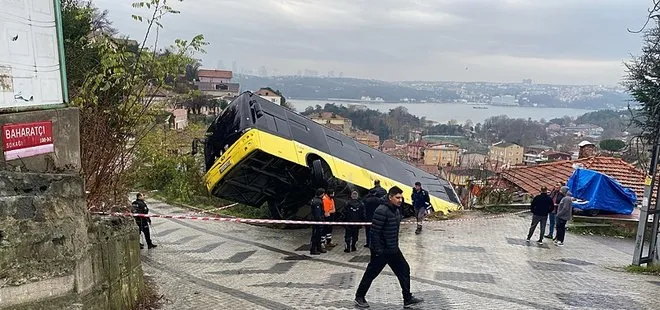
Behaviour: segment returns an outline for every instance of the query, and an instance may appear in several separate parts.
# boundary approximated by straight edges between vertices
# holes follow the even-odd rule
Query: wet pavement
[[[550,242],[540,245],[524,242],[531,217],[528,213],[484,220],[428,222],[421,235],[414,235],[415,225],[403,225],[400,234],[401,249],[410,264],[413,294],[426,300],[418,309],[660,309],[660,277],[624,273],[621,268],[631,263],[632,257],[624,243],[633,241],[602,242],[593,237],[567,234],[564,247],[556,247]],[[327,253],[310,257],[308,249],[310,229],[279,230],[237,223],[155,218],[152,222],[152,236],[158,248],[142,250],[145,274],[154,279],[159,291],[166,299],[163,309],[354,309],[353,300],[355,291],[369,259],[369,251],[364,246],[364,229],[360,230],[358,252],[343,253],[343,228],[335,226],[333,242],[341,244]],[[373,309],[402,309],[401,292],[396,278],[387,267],[375,281],[366,297]],[[179,214],[187,211],[153,200],[147,200],[151,212],[157,214]]]

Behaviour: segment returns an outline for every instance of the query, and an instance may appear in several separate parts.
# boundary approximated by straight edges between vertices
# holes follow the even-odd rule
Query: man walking
[[[398,244],[400,223],[402,218],[400,209],[402,204],[403,192],[399,187],[395,186],[388,191],[388,201],[378,207],[374,213],[371,230],[371,237],[370,244],[371,256],[370,261],[361,280],[355,296],[355,304],[360,308],[368,308],[369,306],[365,298],[367,292],[374,279],[378,276],[385,266],[389,265],[399,281],[402,291],[404,303],[404,308],[408,308],[413,305],[423,302],[423,299],[415,297],[410,293],[410,267],[399,248]]]
[[[315,221],[323,221],[324,217],[324,214],[322,198],[326,191],[322,188],[318,188],[315,193],[315,195],[310,202],[312,219]],[[310,255],[319,255],[320,253],[324,253],[328,252],[321,246],[321,240],[324,229],[323,225],[317,225],[312,225],[312,232],[310,250]]]
[[[532,221],[527,237],[526,242],[529,243],[532,236],[538,224],[540,223],[540,233],[539,238],[537,242],[539,244],[543,244],[543,238],[548,215],[552,210],[554,206],[552,199],[547,193],[547,189],[544,185],[541,189],[541,193],[535,197],[533,199],[531,203]]]
[[[414,208],[417,221],[417,228],[414,234],[420,234],[422,231],[422,223],[424,218],[426,214],[427,207],[430,206],[430,198],[428,192],[422,188],[420,182],[416,182],[414,186],[413,192],[411,196],[412,204]]]
[[[564,246],[564,241],[566,229],[566,225],[572,218],[572,213],[573,209],[572,204],[573,200],[572,193],[568,189],[568,187],[564,186],[561,189],[561,191],[565,196],[559,203],[557,214],[557,232],[556,239],[554,242],[555,245],[560,246]]]
[[[150,233],[149,224],[151,223],[151,219],[147,217],[133,216],[139,229],[140,234],[144,233],[145,239],[147,243],[148,249],[151,249],[157,247],[157,245],[153,244],[150,237]],[[134,202],[132,202],[132,213],[137,214],[148,214],[149,210],[146,204],[143,199],[144,197],[142,193],[138,193]],[[144,244],[140,243],[140,249],[144,249]]]

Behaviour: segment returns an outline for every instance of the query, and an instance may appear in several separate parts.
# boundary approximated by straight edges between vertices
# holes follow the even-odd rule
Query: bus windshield
[[[207,142],[205,146],[205,156],[206,170],[210,169],[217,158],[218,158],[232,145],[239,139],[243,132],[243,130],[249,127],[248,120],[244,116],[241,107],[235,104],[231,104],[216,118],[207,131]]]

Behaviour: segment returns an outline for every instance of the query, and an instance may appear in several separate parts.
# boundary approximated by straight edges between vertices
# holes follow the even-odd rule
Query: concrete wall
[[[77,175],[27,173],[0,171],[0,229],[2,236],[0,243],[0,308],[19,309],[130,309],[136,302],[144,288],[139,249],[139,238],[134,221],[130,218],[91,217],[86,209],[82,179]]]
[[[0,146],[0,214],[0,309],[132,309],[144,291],[143,272],[141,268],[138,231],[133,219],[90,216],[86,206],[83,178],[81,174],[79,119],[79,110],[75,108],[4,114],[0,115],[0,124],[53,120],[54,153],[39,155],[18,160],[5,161],[1,143]]]
[[[9,123],[24,123],[53,120],[54,153],[44,154],[26,158],[5,161],[4,154],[4,144],[0,143],[0,169],[4,170],[40,172],[79,173],[81,168],[80,148],[79,109],[75,108],[66,108],[62,109],[47,110],[5,114],[0,114],[0,126]]]

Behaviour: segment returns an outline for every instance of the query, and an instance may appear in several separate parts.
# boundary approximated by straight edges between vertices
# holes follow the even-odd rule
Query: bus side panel
[[[297,151],[294,142],[290,140],[286,139],[261,131],[258,132],[260,149],[265,152],[278,157],[294,163],[300,163],[298,157]]]

